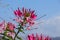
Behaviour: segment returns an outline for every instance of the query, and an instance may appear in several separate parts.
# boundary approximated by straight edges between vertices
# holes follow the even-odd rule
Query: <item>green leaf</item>
[[[17,25],[20,27],[17,28],[21,29],[24,29],[21,24]]]
[[[22,40],[22,38],[17,36],[18,39],[21,40]]]
[[[23,32],[22,28],[21,30],[20,28],[20,32]]]
[[[23,29],[20,29],[20,33],[21,32],[25,34]]]
[[[10,39],[6,38],[6,36],[1,38],[3,39],[1,40],[8,40]]]

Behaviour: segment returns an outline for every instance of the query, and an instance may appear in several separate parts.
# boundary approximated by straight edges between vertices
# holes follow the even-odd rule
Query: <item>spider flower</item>
[[[7,29],[11,31],[13,31],[15,27],[15,25],[10,22],[8,22],[7,25]]]
[[[0,23],[0,33],[2,33],[5,29],[6,31],[6,28],[5,21],[4,21]]]
[[[14,11],[15,16],[19,16],[13,20],[15,20],[15,21],[19,23],[23,26],[29,25],[26,27],[31,26],[35,23],[34,22],[35,18],[36,20],[37,14],[36,16],[35,11],[31,11],[30,9],[21,8],[23,9],[21,10],[18,8],[19,9]],[[28,29],[28,28],[27,27],[27,29]]]

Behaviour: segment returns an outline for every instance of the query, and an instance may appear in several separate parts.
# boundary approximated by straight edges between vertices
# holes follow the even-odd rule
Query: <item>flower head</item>
[[[4,21],[0,23],[0,33],[2,33],[5,29],[6,31],[6,28],[5,21]]]
[[[30,17],[33,19],[36,19],[37,15],[36,15],[33,13],[32,12]]]
[[[15,27],[15,25],[9,22],[7,24],[7,29],[11,31],[13,31]]]
[[[16,18],[15,17],[15,21],[22,25],[23,26],[24,26],[28,25],[27,28],[28,29],[30,28],[28,26],[32,26],[34,23],[34,21],[36,18],[37,17],[35,13],[34,12],[36,11],[32,11],[29,9],[22,8],[22,9],[21,11],[18,7],[18,10],[14,11],[15,16],[19,16]]]
[[[7,36],[12,37],[14,40],[15,34],[14,32],[13,32],[7,32]]]
[[[16,16],[21,17],[22,13],[20,9],[18,7],[18,10],[15,10],[14,13]]]

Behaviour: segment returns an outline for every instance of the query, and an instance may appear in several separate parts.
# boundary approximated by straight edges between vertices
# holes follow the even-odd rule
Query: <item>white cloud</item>
[[[57,17],[53,17],[47,20],[45,20],[43,25],[45,26],[42,26],[43,32],[47,32],[44,34],[47,34],[54,37],[59,36],[60,36],[60,16],[55,16]]]

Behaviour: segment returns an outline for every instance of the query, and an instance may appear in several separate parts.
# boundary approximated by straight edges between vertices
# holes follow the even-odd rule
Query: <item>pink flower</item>
[[[35,15],[34,11],[32,11],[29,9],[22,8],[22,11],[18,8],[18,10],[14,11],[14,14],[18,17],[14,19],[17,22],[23,26],[25,26],[29,30],[31,29],[28,26],[32,26],[33,24],[35,24],[34,20],[36,19],[37,16]],[[29,25],[27,26],[27,25]]]
[[[15,25],[9,22],[8,21],[7,26],[8,30],[13,31],[15,27]]]
[[[34,22],[32,21],[30,22],[29,23],[30,26],[34,25]]]
[[[36,17],[38,16],[33,13],[32,12],[30,18],[35,19],[36,19]]]
[[[4,21],[0,23],[0,27],[2,28],[5,27],[5,21]]]
[[[0,34],[1,33],[4,31],[0,30]]]
[[[30,30],[30,27],[25,28],[28,30]]]
[[[44,40],[50,40],[52,39],[48,36],[44,38],[46,39]]]
[[[40,37],[37,33],[35,37],[34,34],[30,34],[32,35],[28,35],[28,40],[50,40],[52,39],[48,36],[46,37],[41,34]]]
[[[28,35],[28,40],[30,40],[30,35]]]
[[[34,34],[32,34],[32,36],[33,40],[35,40]]]
[[[39,40],[39,36],[40,35],[36,34],[36,40]]]
[[[0,33],[2,33],[5,29],[6,31],[5,22],[5,21],[4,21],[0,23]]]
[[[44,36],[41,34],[40,36],[40,40],[44,40]]]
[[[28,40],[33,40],[33,36],[32,35],[28,35]]]
[[[15,34],[16,33],[11,32],[7,32],[7,36],[12,37],[14,40]]]
[[[19,18],[12,19],[19,23],[23,22],[23,20],[18,17]]]
[[[31,21],[33,20],[27,17],[26,18],[27,24],[28,22],[30,27],[31,26],[34,24],[34,21]]]
[[[19,17],[23,16],[22,15],[22,13],[18,7],[18,10],[14,11],[14,14]]]

